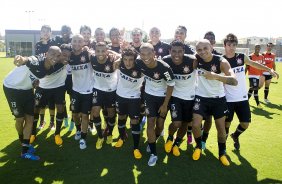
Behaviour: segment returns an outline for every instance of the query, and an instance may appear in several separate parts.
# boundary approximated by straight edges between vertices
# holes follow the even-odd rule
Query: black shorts
[[[175,97],[171,97],[170,106],[171,117],[172,121],[177,121],[190,122],[192,121],[192,117],[193,111],[194,100],[185,100]]]
[[[89,114],[91,109],[92,103],[92,94],[81,94],[75,91],[73,91],[72,94],[71,104],[71,109],[73,113],[78,113]]]
[[[140,113],[141,99],[139,98],[135,99],[137,98],[132,99],[126,98],[121,97],[117,95],[116,102],[116,110],[119,115],[127,115],[132,119],[139,119],[140,115]]]
[[[3,85],[3,89],[8,103],[11,111],[13,115],[17,118],[21,118],[24,117],[25,114],[33,116],[34,114],[34,96],[33,91],[32,89],[28,90],[20,90],[8,88],[4,86]]]
[[[68,95],[69,94],[71,97],[72,89],[72,75],[67,75],[65,83],[65,89]]]
[[[92,106],[98,106],[108,108],[113,108],[115,107],[116,95],[116,91],[108,92],[103,91],[93,88],[92,101]]]
[[[55,109],[55,104],[63,105],[65,102],[65,86],[62,86],[60,87],[48,89],[44,89],[39,87],[36,89],[35,96],[35,105],[42,108],[48,105],[49,109]]]
[[[257,88],[259,87],[259,79],[255,78],[249,78],[249,83],[250,87]]]
[[[154,96],[146,93],[144,94],[145,104],[145,112],[148,117],[160,117],[160,113],[158,111],[162,104],[163,104],[165,97]],[[165,119],[167,117],[161,117]]]
[[[262,75],[264,76],[266,81],[269,80],[270,80],[272,79],[272,75],[268,75],[264,74]]]
[[[197,96],[195,98],[193,110],[193,113],[198,114],[200,114],[204,119],[211,115],[213,116],[215,120],[223,117],[227,115],[228,114],[228,110],[227,106],[226,99],[225,97],[217,98],[208,98]]]
[[[226,122],[232,122],[234,116],[234,112],[235,112],[240,122],[250,123],[251,121],[251,113],[249,103],[249,101],[247,100],[243,101],[237,102],[227,102],[227,104],[229,112],[225,121]]]

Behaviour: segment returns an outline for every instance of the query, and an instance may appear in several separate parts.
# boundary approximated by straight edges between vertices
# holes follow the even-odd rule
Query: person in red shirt
[[[274,43],[268,43],[266,49],[266,53],[265,51],[262,55],[264,56],[264,62],[263,64],[268,67],[274,70],[274,71],[276,70],[275,61],[275,54],[271,52],[274,45],[272,44]],[[261,88],[263,85],[265,86],[264,91],[264,99],[265,103],[270,103],[269,99],[268,101],[269,87],[271,82],[272,76],[268,71],[263,71],[263,75],[260,78],[260,83],[259,87]],[[277,80],[279,77],[280,76],[277,76]]]
[[[261,107],[259,100],[258,92],[259,86],[259,81],[260,77],[262,74],[262,70],[255,68],[249,65],[246,66],[248,72],[249,80],[250,87],[248,92],[248,96],[249,100],[250,98],[254,92],[254,97],[258,108],[262,108]],[[258,63],[263,64],[264,57],[263,56],[260,52],[261,46],[258,44],[256,44],[254,53],[250,54],[249,57],[252,60]]]

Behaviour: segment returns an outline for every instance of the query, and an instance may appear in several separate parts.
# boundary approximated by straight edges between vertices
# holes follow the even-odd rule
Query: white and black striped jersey
[[[200,74],[204,73],[203,69],[207,71],[210,71],[219,74],[224,75],[221,70],[220,67],[221,61],[222,63],[223,57],[221,56],[215,55],[214,54],[212,59],[210,62],[206,62],[197,55],[196,56],[198,62],[197,67],[197,80],[196,95],[203,97],[210,98],[220,98],[225,96],[223,83],[217,80],[209,80],[205,78],[205,77]]]
[[[227,102],[236,102],[241,101],[248,100],[248,97],[247,92],[248,94],[247,87],[245,73],[245,63],[244,61],[245,55],[241,53],[235,53],[235,56],[231,58],[227,58],[224,54],[224,57],[229,63],[232,69],[236,76],[238,83],[238,85],[237,86],[233,86],[225,84],[224,87],[226,95],[226,98]]]
[[[47,58],[43,57],[35,57],[33,56],[28,58],[28,62],[25,65],[14,68],[5,78],[3,82],[4,86],[8,88],[16,89],[21,90],[27,90],[32,89],[34,81],[40,78],[42,78],[46,75],[46,71],[44,65],[45,59]]]
[[[175,83],[174,89],[172,95],[173,96],[181,99],[188,100],[193,100],[195,96],[195,90],[196,84],[195,82],[196,78],[195,76],[196,74],[193,68],[193,65],[195,58],[194,56],[184,54],[183,58],[183,62],[181,64],[177,65],[173,62],[171,56],[165,56],[163,59],[171,68],[173,72]]]
[[[92,69],[89,57],[89,55],[88,51],[84,51],[77,55],[76,55],[72,52],[70,59],[69,64],[70,65],[72,70],[72,74],[73,90],[81,94],[88,94],[92,93],[93,85],[93,69]]]
[[[102,91],[109,92],[115,91],[117,88],[117,83],[118,77],[117,72],[118,71],[113,69],[113,62],[108,58],[105,63],[101,64],[98,61],[96,56],[91,56],[91,64],[94,71],[94,88]]]
[[[64,64],[60,63],[56,63],[55,65],[50,68],[47,72],[47,75],[43,78],[39,80],[39,87],[43,88],[44,89],[50,89],[60,87],[65,85],[66,75],[67,75],[66,70],[66,68]]]
[[[121,62],[120,67],[119,77],[118,79],[117,90],[116,92],[118,96],[125,98],[140,98],[141,92],[140,88],[141,90],[142,83],[144,79],[142,76],[141,70],[135,66],[131,69],[126,69],[126,68],[123,63],[124,62]]]
[[[162,97],[166,96],[167,85],[168,86],[174,86],[175,84],[173,73],[169,65],[163,61],[161,60],[156,60],[158,65],[154,68],[149,68],[145,65],[141,59],[137,59],[136,62],[136,67],[140,68],[141,72],[144,74],[145,84],[145,92],[150,95]]]
[[[44,57],[50,47],[53,46],[55,46],[56,45],[54,41],[55,40],[49,39],[51,40],[48,40],[46,44],[44,44],[40,41],[35,44],[35,55],[44,55]]]

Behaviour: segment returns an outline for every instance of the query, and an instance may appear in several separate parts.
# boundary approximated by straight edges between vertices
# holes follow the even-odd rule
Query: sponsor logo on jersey
[[[240,66],[240,67],[233,68],[233,72],[236,73],[234,74],[244,72],[244,66]]]
[[[88,69],[88,68],[87,64],[83,64],[79,65],[73,65],[72,64],[71,69],[75,71],[77,70],[81,70]]]
[[[94,71],[95,75],[95,76],[105,78],[109,78],[112,76],[110,74],[106,73],[98,72]]]
[[[137,82],[137,79],[133,78],[130,77],[120,72],[120,74],[121,78],[125,80],[133,83]]]
[[[174,74],[174,78],[177,80],[187,80],[192,77],[190,76],[192,75],[178,75]]]

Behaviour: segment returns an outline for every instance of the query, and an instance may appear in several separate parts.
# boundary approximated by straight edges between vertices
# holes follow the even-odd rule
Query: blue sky
[[[95,1],[87,0],[74,2],[63,0],[51,0],[47,1],[35,0],[10,0],[1,2],[1,17],[0,32],[3,36],[5,29],[40,29],[41,25],[45,24],[49,24],[53,30],[59,30],[63,24],[70,25],[74,33],[78,32],[81,25],[89,25],[93,30],[98,27],[102,27],[107,33],[111,27],[126,28],[128,31],[135,27],[139,27],[144,29],[147,33],[151,27],[156,26],[160,28],[162,33],[162,38],[172,38],[177,25],[185,25],[188,30],[187,40],[196,40],[202,38],[205,32],[211,30],[216,34],[216,39],[220,40],[227,34],[231,32],[237,35],[239,38],[251,36],[270,37],[277,37],[282,36],[281,13],[282,5],[282,1],[278,0],[266,0],[268,1],[258,0],[254,1],[242,0],[225,1],[219,0],[199,0],[195,1],[185,0],[142,0],[118,0],[120,1],[112,0]]]

